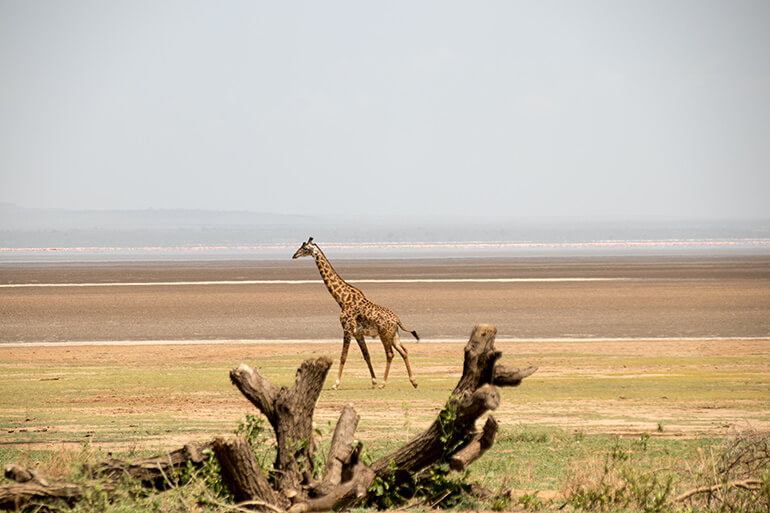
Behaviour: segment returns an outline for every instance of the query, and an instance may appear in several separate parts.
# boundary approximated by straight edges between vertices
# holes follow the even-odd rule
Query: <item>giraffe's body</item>
[[[319,247],[313,243],[312,237],[301,246],[293,256],[295,258],[310,256],[314,258],[320,274],[327,288],[341,309],[340,320],[343,330],[343,344],[338,374],[333,390],[338,387],[351,341],[355,337],[369,369],[373,386],[376,386],[376,378],[365,341],[365,336],[379,337],[385,349],[387,361],[381,389],[386,384],[395,349],[404,360],[410,381],[414,387],[418,386],[412,374],[406,347],[402,345],[398,333],[398,329],[407,330],[393,311],[389,308],[377,305],[368,300],[360,290],[344,281],[335,271]],[[410,331],[415,338],[420,339],[415,331]]]

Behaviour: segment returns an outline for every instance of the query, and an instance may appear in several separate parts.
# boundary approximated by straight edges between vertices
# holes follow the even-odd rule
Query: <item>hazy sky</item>
[[[770,1],[744,1],[415,1],[349,2],[0,0],[0,200],[30,207],[226,209],[305,214],[421,216],[425,215],[770,217]]]

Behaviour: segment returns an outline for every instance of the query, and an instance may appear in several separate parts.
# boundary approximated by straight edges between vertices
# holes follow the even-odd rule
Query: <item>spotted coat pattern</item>
[[[295,252],[293,258],[313,256],[320,274],[329,292],[341,308],[340,320],[343,330],[343,344],[338,373],[333,389],[338,388],[351,341],[355,338],[369,369],[373,387],[377,385],[376,378],[364,336],[379,337],[384,347],[386,355],[386,365],[381,388],[385,387],[395,350],[404,360],[410,381],[414,387],[418,387],[409,362],[407,348],[401,344],[398,332],[399,328],[410,333],[419,340],[417,333],[406,329],[396,314],[389,308],[378,305],[368,300],[361,290],[344,281],[333,268],[324,254],[311,238]]]

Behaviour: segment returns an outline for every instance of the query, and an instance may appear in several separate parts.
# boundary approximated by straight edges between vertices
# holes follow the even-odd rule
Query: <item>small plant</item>
[[[620,439],[616,439],[614,445],[610,454],[610,458],[613,463],[617,462],[628,461],[631,455],[630,451],[624,450],[620,443]]]
[[[239,422],[234,432],[237,435],[245,437],[254,452],[256,456],[260,467],[265,471],[268,467],[267,461],[270,457],[274,457],[275,453],[274,442],[268,437],[265,420],[262,416],[251,414],[247,414],[244,421]]]
[[[217,459],[211,449],[206,449],[202,452],[208,457],[200,468],[195,468],[191,462],[188,462],[185,475],[181,482],[186,483],[202,482],[203,486],[199,493],[193,495],[201,502],[205,502],[210,496],[227,501],[232,501],[232,496],[228,488],[222,480],[221,475],[221,469]]]
[[[461,441],[461,437],[457,437],[456,410],[449,405],[438,414],[438,424],[441,434],[439,438],[442,443],[442,455],[437,462],[415,479],[411,476],[401,475],[392,460],[384,477],[377,477],[369,489],[369,504],[380,509],[387,509],[403,505],[407,500],[419,496],[428,507],[454,508],[463,505],[474,505],[468,493],[471,486],[466,482],[467,472],[461,474],[453,475],[447,458]]]
[[[610,511],[624,508],[647,513],[657,513],[667,511],[689,511],[723,513],[744,512],[757,513],[770,511],[770,438],[766,434],[740,433],[726,440],[720,448],[697,449],[695,458],[687,464],[689,475],[667,468],[645,471],[643,462],[638,460],[632,446],[625,448],[617,441],[601,462],[590,460],[578,465],[568,484],[567,500],[575,509],[590,511]],[[639,445],[643,453],[647,451],[649,437],[642,435]]]
[[[518,500],[518,504],[524,509],[530,511],[541,511],[544,507],[543,501],[538,497],[536,493],[522,495]]]
[[[376,477],[369,489],[369,504],[375,506],[379,509],[388,509],[403,504],[408,497],[402,495],[402,490],[395,486],[397,469],[393,460],[390,460],[387,472],[384,478]]]
[[[451,452],[451,448],[447,447],[455,432],[456,426],[456,409],[450,406],[447,406],[441,410],[438,416],[438,421],[441,432],[440,440],[444,445],[444,454]]]
[[[470,485],[466,482],[467,472],[454,476],[450,476],[450,469],[449,464],[444,461],[431,467],[429,471],[429,478],[418,491],[419,494],[425,497],[425,503],[431,507],[452,508],[466,504],[471,506],[472,501],[468,493],[470,489]]]
[[[251,446],[255,451],[265,439],[264,432],[264,419],[260,416],[251,414],[247,414],[245,420],[239,423],[235,431],[236,435],[244,436]]]
[[[640,435],[640,445],[642,449],[642,450],[646,452],[648,447],[648,443],[651,437],[651,435],[650,434],[645,432]]]
[[[630,508],[648,513],[667,511],[673,488],[673,477],[669,475],[661,479],[656,472],[643,472],[634,460],[632,451],[623,447],[618,438],[611,450],[607,453],[601,466],[592,476],[574,477],[572,489],[568,494],[568,501],[574,508],[589,511],[605,511],[623,508]],[[646,452],[647,439],[643,439],[643,447]]]
[[[318,479],[321,478],[326,462],[325,456],[328,452],[331,442],[330,438],[321,444],[321,440],[324,440],[330,432],[330,424],[318,426],[313,422],[315,439],[315,450],[311,455],[312,460],[314,477]]]
[[[511,498],[510,493],[501,493],[493,497],[489,502],[489,507],[494,511],[504,511],[509,509],[511,502]]]
[[[409,435],[411,424],[411,418],[409,409],[409,405],[406,401],[402,401],[401,407],[404,414],[404,425],[403,425],[405,433],[405,438],[409,439]]]
[[[628,505],[633,505],[646,513],[655,513],[667,511],[672,490],[673,476],[669,475],[659,478],[657,473],[653,473],[641,472],[637,469],[629,465],[623,468],[622,472],[622,476],[625,482],[627,495],[626,500]]]

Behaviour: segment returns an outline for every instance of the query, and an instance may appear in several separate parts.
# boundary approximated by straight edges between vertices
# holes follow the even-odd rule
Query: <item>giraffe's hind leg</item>
[[[386,365],[383,378],[383,381],[379,388],[384,388],[386,385],[388,377],[394,354],[393,351],[393,343],[394,337],[397,337],[397,332],[394,330],[379,330],[379,336],[380,338],[386,353]]]
[[[396,332],[393,339],[393,347],[399,354],[403,358],[408,374],[409,379],[413,387],[417,388],[418,385],[413,375],[409,361],[408,356],[408,351],[406,347],[401,344],[400,338],[397,332]]]
[[[385,388],[387,381],[391,365],[393,358],[393,352],[392,347],[386,346],[386,365],[383,378],[383,382],[379,386],[380,389]]]

